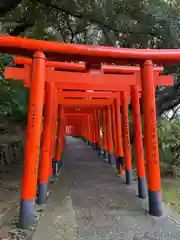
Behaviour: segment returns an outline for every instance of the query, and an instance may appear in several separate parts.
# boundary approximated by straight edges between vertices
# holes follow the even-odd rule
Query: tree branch
[[[66,43],[66,39],[62,30],[60,26],[59,25],[58,30],[59,30],[62,37],[64,43]]]
[[[151,32],[140,32],[124,30],[124,32],[122,29],[116,28],[107,23],[104,19],[102,20],[95,18],[86,14],[86,15],[70,9],[68,9],[64,6],[59,6],[55,4],[51,3],[51,1],[49,0],[35,0],[38,2],[48,7],[58,10],[74,17],[82,19],[86,19],[90,22],[99,25],[115,32],[120,32],[124,34],[136,34],[140,35],[143,34],[147,34],[152,36],[156,36],[157,34],[151,31]],[[22,0],[0,0],[0,14],[4,14],[9,11],[12,10],[17,7],[17,5],[21,3]]]
[[[63,6],[58,6],[55,4],[50,3],[50,0],[35,0],[38,2],[48,7],[58,10],[74,17],[82,19],[86,19],[90,22],[96,24],[97,24],[115,32],[120,32],[124,34],[138,34],[136,35],[147,34],[153,36],[157,36],[157,34],[153,32],[144,32],[128,31],[113,27],[109,24],[103,19],[102,22],[100,19],[94,18],[93,17],[86,14],[85,16],[83,13],[79,13],[70,9],[67,9]]]
[[[66,19],[67,27],[68,25],[68,30],[69,30],[71,34],[71,38],[70,42],[72,43],[76,34],[76,31],[74,32],[69,21],[69,17],[68,19],[69,15]]]
[[[172,121],[174,118],[176,114],[180,107],[179,107],[174,110],[173,108],[173,113],[169,120],[170,121]]]

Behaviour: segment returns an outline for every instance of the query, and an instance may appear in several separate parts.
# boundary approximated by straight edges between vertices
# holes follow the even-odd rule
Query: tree
[[[180,167],[180,146],[179,142],[180,132],[180,121],[174,120],[170,122],[166,120],[161,120],[158,125],[159,144],[159,148],[161,163],[162,170],[164,174],[169,173],[173,173],[173,168],[176,167]]]
[[[27,112],[27,99],[28,101],[27,94],[27,90],[25,89],[24,88],[22,83],[18,81],[5,81],[3,77],[3,73],[4,67],[12,63],[12,56],[7,55],[3,54],[0,54],[0,115],[9,116],[13,116],[13,118],[19,120],[23,120]]]
[[[32,38],[77,43],[110,45],[117,47],[150,48],[180,48],[180,33],[179,20],[180,6],[178,1],[148,0],[93,0],[89,1],[85,0],[35,0],[13,1],[1,0],[0,11],[2,15],[1,22],[1,32],[16,36],[18,35]],[[180,91],[179,66],[166,67],[166,72],[171,73],[175,73],[175,87],[167,88],[158,87],[156,95],[157,101],[157,113],[160,117],[164,112],[174,108],[180,103],[179,91]]]

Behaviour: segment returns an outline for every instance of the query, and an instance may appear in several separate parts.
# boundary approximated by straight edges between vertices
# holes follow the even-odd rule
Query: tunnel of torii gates
[[[180,63],[180,50],[129,49],[87,45],[50,42],[0,35],[0,52],[17,55],[14,59],[15,66],[5,68],[4,73],[5,79],[23,80],[25,88],[29,88],[29,99],[23,174],[20,207],[20,217],[19,222],[21,228],[28,228],[34,223],[35,211],[34,204],[37,195],[38,204],[44,204],[47,199],[48,182],[51,176],[59,174],[62,162],[66,161],[63,155],[65,144],[65,134],[69,133],[74,136],[82,137],[84,141],[108,159],[108,163],[116,166],[120,175],[125,171],[126,184],[131,184],[132,180],[131,146],[130,141],[128,113],[128,105],[132,104],[132,113],[134,136],[134,140],[138,185],[138,193],[140,198],[149,198],[149,213],[154,216],[161,216],[163,213],[161,191],[159,156],[156,118],[155,95],[156,86],[173,86],[173,76],[162,75],[163,65]],[[144,125],[144,142],[142,135],[140,103],[140,97],[142,104],[142,114]],[[143,142],[145,147],[145,155],[144,153]],[[148,185],[148,195],[146,187]]]

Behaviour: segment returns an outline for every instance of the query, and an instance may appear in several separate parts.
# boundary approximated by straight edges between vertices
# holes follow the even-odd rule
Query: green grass
[[[180,182],[175,180],[170,180],[172,179],[168,180],[162,179],[162,184],[161,182],[162,188],[162,192],[163,200],[164,202],[172,204],[177,206],[179,205],[180,207]]]
[[[179,181],[172,179],[163,179],[161,180],[162,194],[163,202],[168,203],[170,203],[176,209],[179,214],[180,212],[180,181]],[[132,174],[134,181],[136,178],[136,171],[137,170],[133,169]]]
[[[137,177],[136,170],[134,167],[132,170],[132,177],[135,181]]]

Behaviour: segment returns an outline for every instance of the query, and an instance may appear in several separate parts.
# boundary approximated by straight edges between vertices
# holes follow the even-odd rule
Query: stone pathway
[[[64,165],[58,178],[52,189],[52,195],[48,202],[47,206],[37,225],[36,231],[33,236],[33,240],[110,240],[139,240],[153,240],[157,239],[159,240],[180,239],[180,218],[175,221],[171,219],[166,209],[164,217],[158,218],[153,218],[147,214],[148,204],[147,200],[142,200],[136,197],[136,183],[129,187],[124,184],[124,179],[117,176],[114,168],[103,161],[101,157],[89,147],[79,140],[69,137],[67,143],[64,159]]]

